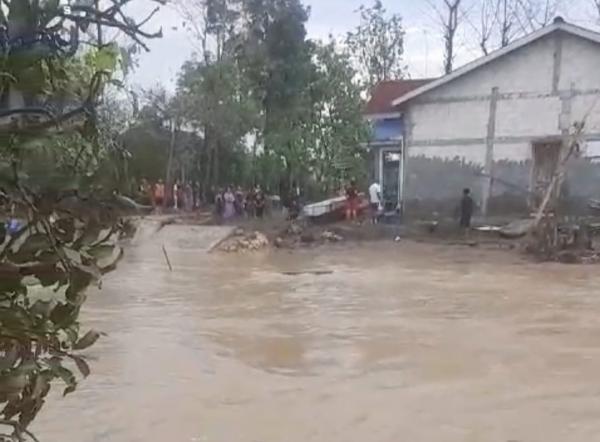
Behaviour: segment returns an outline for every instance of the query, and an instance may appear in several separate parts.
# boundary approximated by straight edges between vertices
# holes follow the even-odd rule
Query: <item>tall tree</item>
[[[445,48],[444,57],[444,70],[445,74],[450,74],[453,69],[453,65],[455,57],[455,42],[456,34],[459,24],[459,8],[461,4],[461,0],[444,0],[444,4],[446,7],[446,12],[445,19],[443,22],[443,27]]]
[[[444,44],[444,49],[443,68],[446,75],[453,71],[456,54],[456,38],[458,29],[463,23],[465,17],[465,13],[462,9],[463,5],[463,0],[427,0],[429,4],[436,16],[437,23],[440,28]],[[484,29],[481,34],[487,33],[487,29]]]
[[[368,128],[362,116],[364,102],[361,97],[361,84],[357,79],[357,73],[352,63],[351,57],[347,52],[343,52],[332,39],[327,44],[319,43],[315,49],[316,76],[311,88],[312,108],[309,130],[312,136],[307,136],[311,158],[311,171],[321,190],[327,194],[337,189],[339,185],[350,178],[362,178],[366,169],[363,145],[368,139]]]
[[[255,99],[261,103],[262,111],[262,126],[260,131],[265,151],[265,158],[270,158],[270,162],[279,162],[280,177],[271,176],[269,181],[280,180],[291,182],[298,171],[294,169],[298,162],[294,160],[294,133],[298,126],[303,112],[303,96],[312,75],[313,67],[311,60],[311,44],[307,39],[306,24],[310,11],[304,7],[299,0],[249,0],[243,3],[243,14],[245,18],[240,62],[251,81]]]
[[[402,23],[402,17],[398,14],[388,14],[380,0],[375,0],[371,7],[360,6],[359,10],[361,19],[360,23],[354,31],[348,33],[346,37],[346,43],[357,64],[359,73],[366,82],[369,88],[382,81],[403,78],[405,70],[403,57],[404,53],[404,38],[405,34]]]
[[[178,97],[181,102],[185,121],[193,127],[198,128],[204,139],[205,154],[203,172],[205,190],[211,186],[224,184],[233,178],[224,160],[232,155],[233,151],[244,151],[245,136],[253,131],[258,110],[256,104],[248,93],[246,81],[234,60],[230,58],[211,64],[191,61],[184,64],[180,73],[178,84]]]

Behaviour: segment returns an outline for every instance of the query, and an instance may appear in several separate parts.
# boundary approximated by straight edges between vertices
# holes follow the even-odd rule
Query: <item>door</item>
[[[548,188],[557,172],[561,158],[562,145],[562,141],[545,141],[543,142],[537,142],[533,143],[533,150],[532,154],[533,160],[531,182],[531,191],[532,191],[530,204],[532,209],[535,210],[539,207],[543,200]],[[552,208],[556,205],[552,203],[558,198],[560,187],[562,183],[557,182],[554,187],[550,205]]]
[[[395,210],[400,207],[401,197],[401,190],[402,182],[401,178],[402,168],[402,150],[398,148],[392,149],[384,149],[381,153],[381,181],[383,197],[386,210]]]

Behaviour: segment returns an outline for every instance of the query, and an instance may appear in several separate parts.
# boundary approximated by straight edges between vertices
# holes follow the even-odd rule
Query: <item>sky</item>
[[[194,47],[192,38],[182,27],[182,18],[174,8],[167,5],[147,24],[146,30],[154,30],[162,26],[163,38],[149,41],[150,52],[141,54],[139,58],[139,66],[130,77],[130,83],[146,88],[159,84],[164,85],[169,91],[174,89],[176,76],[182,63],[193,55]],[[409,76],[413,78],[435,77],[442,73],[443,48],[443,40],[436,22],[436,17],[428,1],[436,0],[383,0],[384,6],[391,12],[401,13],[406,33],[404,47]],[[360,4],[369,0],[304,0],[305,4],[311,8],[311,14],[306,28],[311,39],[327,39],[329,35],[342,36],[358,24],[359,17],[356,11]],[[456,67],[482,55],[472,34],[472,26],[465,24],[458,37]],[[566,7],[560,12],[567,20],[586,26],[590,26],[590,10],[584,7],[574,8],[573,4],[578,1],[591,3],[591,0],[561,0],[567,2],[570,7]],[[144,10],[136,8],[136,14],[142,15]],[[475,2],[480,0],[469,0]]]

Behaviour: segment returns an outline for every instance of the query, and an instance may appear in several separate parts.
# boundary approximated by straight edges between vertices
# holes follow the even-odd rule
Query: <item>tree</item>
[[[258,132],[263,145],[264,153],[261,157],[271,166],[262,168],[271,176],[263,176],[263,180],[269,181],[272,185],[277,181],[290,185],[300,174],[301,165],[296,136],[305,108],[305,92],[310,82],[314,67],[311,61],[312,44],[307,40],[305,27],[309,12],[298,0],[248,0],[242,3],[242,16],[246,17],[243,26],[238,62],[250,82],[253,99],[260,103],[262,120]]]
[[[66,8],[55,2],[13,0],[4,4],[0,16],[0,184],[2,190],[0,216],[10,218],[9,229],[0,228],[0,381],[1,426],[12,428],[12,434],[0,435],[0,440],[25,440],[25,436],[34,438],[27,428],[41,408],[54,380],[61,379],[66,385],[64,395],[73,392],[78,387],[74,367],[85,377],[91,372],[87,362],[80,352],[98,340],[99,332],[82,333],[78,317],[86,298],[85,289],[98,282],[102,274],[113,269],[122,253],[117,243],[125,225],[120,220],[124,200],[112,194],[113,189],[100,186],[98,178],[104,160],[112,148],[101,132],[102,118],[98,112],[103,91],[115,78],[121,52],[116,45],[90,41],[92,49],[80,51],[80,32],[95,24],[98,29],[114,29],[124,33],[144,47],[144,38],[159,37],[159,33],[147,33],[141,29],[142,24],[125,15],[122,9],[128,1],[111,2],[103,9],[78,3]]]
[[[467,19],[478,36],[480,49],[485,56],[493,50],[505,47],[517,38],[548,25],[556,15],[559,9],[560,2],[556,0],[483,0],[479,5],[479,9],[473,9],[479,14],[478,23],[467,17]]]
[[[368,128],[362,116],[362,111],[364,103],[361,97],[361,84],[355,80],[357,76],[349,54],[341,51],[333,40],[325,44],[318,44],[315,49],[316,77],[311,90],[313,101],[310,125],[309,149],[311,156],[311,170],[321,191],[327,194],[337,189],[342,182],[351,178],[363,178],[365,168],[365,151],[362,146],[368,139]]]
[[[359,73],[366,83],[369,89],[381,81],[399,79],[404,76],[405,68],[403,57],[404,51],[404,37],[405,33],[402,24],[402,17],[398,14],[392,14],[388,16],[387,12],[380,0],[375,0],[371,7],[361,6],[359,9],[361,20],[357,28],[346,35],[346,43],[353,57],[357,64]]]
[[[230,159],[235,152],[243,153],[245,137],[253,130],[258,109],[248,92],[247,83],[234,60],[222,57],[221,61],[212,64],[190,61],[184,64],[179,76],[178,92],[182,105],[184,120],[202,133],[204,140],[204,158],[202,170],[205,181],[203,187],[206,192],[208,188],[231,182],[232,177],[227,166],[232,164],[223,160]]]
[[[557,14],[561,0],[518,0],[515,4],[515,11],[516,20],[522,33],[523,34],[527,34],[535,31],[550,24]]]
[[[444,42],[444,70],[445,74],[450,74],[453,70],[453,65],[455,57],[455,41],[456,33],[460,23],[459,18],[459,8],[461,4],[461,0],[443,0],[446,9],[445,14],[441,13],[440,15],[443,28]]]
[[[199,40],[212,42],[203,49],[204,56],[189,61],[180,72],[178,86],[185,124],[202,134],[204,146],[200,155],[198,168],[205,180],[204,188],[233,182],[260,183],[271,191],[279,187],[283,197],[292,185],[317,184],[327,191],[333,189],[335,181],[358,172],[358,165],[362,160],[360,146],[366,135],[357,73],[350,63],[350,56],[331,42],[327,45],[317,44],[307,39],[305,26],[309,12],[299,0],[220,0],[214,3],[201,0],[186,5],[196,10],[196,16],[205,17],[197,26]]]

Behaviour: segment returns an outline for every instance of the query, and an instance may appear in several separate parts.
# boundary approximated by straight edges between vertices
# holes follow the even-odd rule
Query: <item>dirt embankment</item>
[[[367,221],[357,222],[339,222],[316,224],[306,220],[289,221],[280,216],[273,216],[263,219],[238,219],[234,221],[235,228],[232,234],[218,245],[214,250],[229,253],[252,252],[271,248],[292,250],[303,248],[311,248],[336,244],[351,244],[375,241],[411,241],[457,247],[478,247],[489,249],[507,250],[526,255],[533,260],[546,262],[551,261],[572,264],[588,264],[600,262],[600,224],[586,223],[598,228],[583,230],[578,224],[555,226],[551,234],[542,235],[544,247],[540,247],[539,240],[535,235],[527,235],[523,227],[528,221],[518,221],[507,225],[502,229],[492,226],[473,229],[467,234],[459,229],[455,222],[431,221],[419,221],[404,225],[396,224],[382,224],[374,225]],[[174,224],[195,225],[211,225],[220,224],[208,212],[192,214],[173,214],[156,217],[164,225]]]

